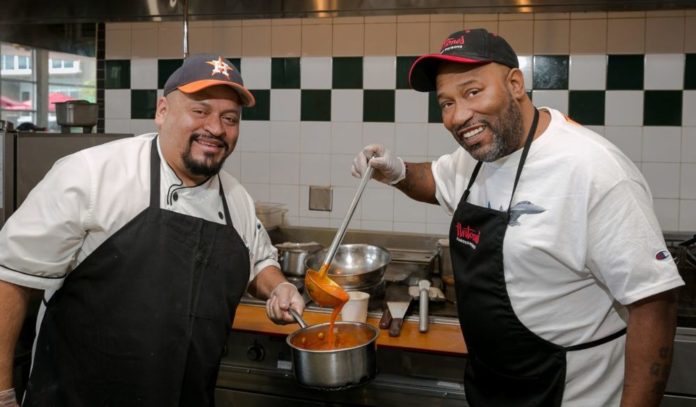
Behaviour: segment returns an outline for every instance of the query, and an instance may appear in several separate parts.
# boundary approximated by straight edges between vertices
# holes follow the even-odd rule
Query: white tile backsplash
[[[360,181],[359,179],[353,177],[351,173],[351,168],[355,155],[341,154],[332,154],[331,159],[331,185],[338,186],[351,186],[356,188]]]
[[[240,70],[246,87],[250,89],[271,89],[271,57],[245,57],[241,59],[241,65]]]
[[[394,193],[394,221],[403,222],[410,222],[425,223],[426,221],[427,204],[412,199],[399,191]]]
[[[682,141],[681,158],[681,162],[696,163],[696,127],[682,127]]]
[[[384,145],[389,149],[393,151],[394,147],[395,133],[395,123],[364,123],[363,128],[363,141],[364,145],[373,144],[380,144]]]
[[[525,89],[528,91],[532,89],[533,81],[532,56],[518,56],[519,69],[522,71],[525,85]]]
[[[300,159],[300,184],[304,186],[313,185],[329,185],[331,181],[331,157],[326,154],[306,154],[302,153]]]
[[[679,230],[691,232],[696,231],[696,200],[685,200],[683,199],[679,201]]]
[[[270,121],[270,129],[269,152],[300,153],[300,132],[301,126],[299,121]]]
[[[395,189],[382,184],[382,187],[378,188],[366,188],[361,198],[362,206],[362,220],[379,221],[385,221],[390,223],[393,221],[394,213],[394,199]]]
[[[428,142],[427,155],[429,159],[434,159],[442,155],[451,153],[460,147],[450,132],[441,124],[432,123],[434,124],[428,124]]]
[[[363,117],[363,91],[360,89],[333,89],[331,92],[331,118],[333,122],[358,122],[362,123]]]
[[[696,126],[696,90],[684,90],[683,93],[682,118],[682,126]]]
[[[607,55],[570,55],[569,80],[569,88],[575,90],[602,90],[606,89]]]
[[[269,196],[268,201],[271,202],[281,203],[286,205],[288,210],[286,217],[292,217],[297,218],[299,215],[299,203],[300,201],[299,196],[300,186],[295,184],[296,185],[271,185],[269,191]]]
[[[427,151],[428,143],[428,125],[423,123],[397,123],[395,126],[395,143],[394,150],[396,154],[400,156],[409,155],[423,155]]]
[[[105,127],[105,133],[120,133],[131,134],[131,119],[110,119],[106,120]]]
[[[568,114],[568,107],[569,91],[565,90],[532,90],[532,96],[534,105],[538,107],[550,107],[556,109],[565,114]]]
[[[679,199],[679,189],[680,165],[677,163],[643,163],[641,169],[650,187],[654,198],[658,198]]]
[[[298,89],[271,89],[270,94],[271,101],[270,104],[270,117],[271,121],[281,120],[282,121],[300,121],[301,97],[301,91]]]
[[[396,56],[366,56],[363,60],[363,89],[396,89]]]
[[[643,144],[642,127],[636,126],[606,126],[604,136],[615,145],[630,159],[635,162],[641,162],[643,155]]]
[[[269,201],[269,185],[266,183],[257,183],[247,182],[243,184],[245,188],[250,195],[254,201],[258,201],[267,202]]]
[[[680,199],[696,199],[696,164],[686,163],[681,163],[681,184]]]
[[[648,162],[667,162],[678,163],[680,154],[682,136],[680,127],[669,127],[647,126],[643,128],[643,161]]]
[[[362,132],[363,126],[362,122],[332,122],[331,147],[331,154],[350,154],[355,155],[363,148],[362,137]]]
[[[412,233],[416,233],[421,234],[426,233],[427,229],[427,225],[424,223],[399,222],[397,222],[396,220],[393,224],[393,231],[395,232]]]
[[[130,81],[131,85],[131,89],[158,89],[158,60],[154,58],[144,58],[142,59],[131,59],[131,76]]]
[[[347,214],[350,205],[357,191],[357,185],[359,184],[359,180],[357,180],[353,186],[337,187],[333,188],[333,206],[329,216],[333,219],[343,220]],[[361,199],[357,205],[352,219],[362,219],[362,206],[363,202]],[[340,225],[339,221],[338,225]]]
[[[684,71],[685,59],[684,54],[647,54],[645,57],[644,84],[644,89],[649,90],[654,90],[683,89],[684,85]]]
[[[269,182],[272,184],[276,184],[299,185],[300,169],[300,153],[269,153]]]
[[[241,181],[244,186],[247,183],[263,183],[268,184],[270,180],[269,173],[270,169],[269,166],[269,153],[263,152],[264,153],[250,152],[240,152],[241,158]]]
[[[156,125],[152,119],[131,119],[131,129],[130,133],[137,135],[148,133],[157,132],[158,130]]]
[[[395,119],[396,123],[427,123],[428,119],[428,102],[429,94],[425,92],[418,92],[411,90],[404,90],[400,89],[395,91]]]
[[[304,57],[300,59],[301,67],[301,85],[302,89],[331,89],[332,85],[332,57]]]
[[[331,147],[331,122],[302,122],[301,127],[300,144],[301,152],[306,153],[329,154]]]
[[[128,89],[105,89],[104,94],[105,99],[104,112],[105,118],[107,122],[111,119],[130,119],[131,115],[131,91]]]
[[[653,200],[654,210],[659,223],[662,230],[671,231],[675,231],[679,229],[679,199],[663,199],[657,198]]]
[[[240,124],[240,132],[236,150],[242,152],[259,152],[268,153],[270,146],[270,122],[258,121],[246,121],[242,120]]]
[[[605,98],[605,126],[615,125],[642,126],[643,122],[643,91],[606,91]]]

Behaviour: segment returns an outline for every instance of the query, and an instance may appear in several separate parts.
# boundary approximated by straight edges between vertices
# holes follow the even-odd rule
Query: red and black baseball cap
[[[239,70],[228,60],[220,56],[209,54],[196,54],[185,59],[182,65],[169,77],[164,86],[163,94],[166,95],[177,89],[184,93],[194,93],[209,87],[221,85],[229,86],[235,90],[239,95],[242,101],[242,105],[246,107],[254,106],[255,99],[251,92],[245,87]]]
[[[454,32],[443,42],[439,53],[424,55],[420,57],[412,64],[409,74],[410,85],[414,90],[426,92],[436,90],[437,65],[444,61],[465,64],[484,64],[495,62],[513,68],[519,68],[517,55],[505,39],[489,32],[485,29],[480,28]]]

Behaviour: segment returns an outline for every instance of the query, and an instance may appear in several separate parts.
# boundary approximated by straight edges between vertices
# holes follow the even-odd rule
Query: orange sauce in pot
[[[291,341],[292,345],[300,349],[315,350],[335,350],[355,347],[363,345],[367,343],[372,339],[373,335],[372,331],[364,326],[349,324],[341,324],[337,326],[335,330],[331,323],[329,326],[324,326],[317,328],[309,327],[307,332],[299,332]],[[332,344],[329,340],[329,331],[333,331],[334,337]]]

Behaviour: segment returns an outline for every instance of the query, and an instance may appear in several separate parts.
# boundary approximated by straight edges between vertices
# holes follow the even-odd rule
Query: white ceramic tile
[[[104,109],[105,120],[114,119],[130,119],[131,115],[131,93],[129,89],[106,89],[104,93],[105,102]]]
[[[333,89],[331,92],[331,117],[333,122],[362,122],[363,118],[363,91],[359,89]]]
[[[332,85],[332,57],[303,57],[301,60],[301,85],[302,89],[331,89]]]
[[[680,199],[696,199],[696,164],[682,163],[681,166],[681,182]]]
[[[627,157],[635,162],[642,161],[643,152],[643,143],[642,128],[637,126],[606,126],[604,136],[621,150]]]
[[[240,134],[236,150],[242,152],[269,152],[270,134],[270,126],[269,122],[263,121],[248,121],[242,120],[240,124]]]
[[[682,120],[682,126],[696,126],[696,90],[684,90],[683,93]]]
[[[605,96],[605,126],[616,125],[641,126],[643,123],[643,91],[606,91]]]
[[[356,193],[356,186],[349,187],[333,187],[333,193],[332,210],[329,215],[333,219],[339,220],[338,226],[345,217],[348,211],[350,204]],[[354,228],[353,219],[360,219],[362,216],[362,199],[356,207],[353,217],[349,226],[349,228]]]
[[[696,229],[696,200],[680,200],[679,213],[679,230],[693,233]]]
[[[295,216],[289,215],[289,211],[287,215],[286,213],[285,221],[286,225],[291,226],[300,226],[299,216]]]
[[[645,56],[644,85],[644,89],[666,89],[679,90],[683,89],[685,58],[684,54],[649,54]]]
[[[327,154],[330,152],[331,136],[331,122],[302,122],[300,139],[301,143],[301,153],[310,153]]]
[[[157,127],[153,119],[131,119],[131,129],[130,133],[137,135],[154,132],[158,131]]]
[[[261,184],[256,183],[247,182],[244,186],[247,191],[254,201],[269,202],[269,188],[268,184],[264,183],[259,183]]]
[[[115,133],[132,134],[130,125],[131,119],[105,119],[105,133]]]
[[[269,153],[269,164],[270,168],[269,181],[272,184],[299,185],[300,163],[300,154],[296,153]]]
[[[158,64],[157,59],[151,58],[141,58],[131,60],[131,89],[158,89]]]
[[[602,90],[606,89],[606,79],[607,59],[607,55],[570,55],[569,80],[569,89],[578,90]]]
[[[605,126],[591,125],[586,125],[585,127],[590,130],[600,135],[604,136],[606,130]]]
[[[382,144],[392,151],[394,150],[395,130],[395,123],[364,123],[363,128],[363,145],[374,144]]]
[[[519,69],[522,71],[524,79],[525,88],[527,91],[531,90],[533,85],[532,62],[532,56],[518,56],[519,65]]]
[[[301,97],[301,93],[300,89],[271,89],[270,94],[270,119],[273,121],[279,120],[292,121],[300,121]]]
[[[445,154],[448,154],[453,152],[460,147],[450,132],[441,124],[433,123],[428,124],[428,143],[427,154],[429,158],[433,159]]]
[[[299,214],[299,195],[300,187],[297,185],[273,185],[269,190],[269,201],[272,202],[282,203],[286,205],[288,210],[286,215],[286,219],[292,218],[296,219]]]
[[[550,107],[556,109],[565,114],[568,114],[568,99],[569,91],[565,90],[532,90],[532,96],[534,105],[538,107]]]
[[[300,121],[270,121],[270,152],[280,152],[295,153],[300,152]]]
[[[674,231],[678,230],[679,206],[679,199],[654,199],[653,204],[654,210],[662,231]]]
[[[271,89],[271,57],[246,57],[241,59],[241,68],[240,68],[245,86],[250,89]]]
[[[682,127],[682,137],[681,162],[696,163],[696,127]]]
[[[307,186],[308,185],[329,185],[331,180],[330,174],[331,164],[331,157],[326,154],[302,154],[300,158],[300,184]]]
[[[426,220],[428,224],[435,223],[445,223],[449,224],[451,222],[452,216],[447,213],[441,206],[437,205],[426,205]]]
[[[240,152],[241,158],[241,182],[244,186],[248,183],[263,183],[268,184],[269,180],[269,153],[244,152]]]
[[[398,123],[428,123],[428,102],[429,94],[425,92],[418,92],[411,90],[405,90],[399,89],[395,91],[395,121]]]
[[[361,229],[371,231],[393,231],[393,223],[389,222],[373,220],[363,220],[361,223]]]
[[[400,192],[396,192],[394,198],[394,221],[405,222],[415,222],[426,223],[426,213],[428,204],[414,200]]]
[[[429,234],[436,235],[443,237],[449,236],[448,235],[449,231],[450,223],[428,223],[426,232]]]
[[[643,161],[650,162],[662,162],[679,163],[681,154],[681,128],[677,127],[647,126],[643,128]]]
[[[237,152],[233,152],[230,156],[228,156],[223,165],[223,169],[228,172],[239,181],[241,178],[241,153]]]
[[[349,154],[356,155],[363,147],[362,136],[363,124],[358,122],[354,123],[346,122],[332,122],[331,147],[331,152],[334,154]]]
[[[319,218],[327,220],[323,224],[323,226],[328,226],[328,220],[330,217],[330,212],[326,211],[321,211],[309,210],[309,185],[301,185],[299,191],[299,203],[300,201],[299,211],[300,221],[303,222],[302,218]]]
[[[363,193],[361,200],[362,206],[362,220],[381,221],[393,222],[394,202],[394,194],[395,190],[391,187],[383,186],[382,188],[376,189],[366,189]]]
[[[427,225],[424,223],[397,222],[396,222],[393,222],[393,231],[395,232],[410,233],[414,233],[423,234],[427,232]]]
[[[353,160],[356,155],[338,154],[331,154],[331,185],[346,186],[350,186],[355,189],[359,184],[360,180],[352,176],[351,171]]]
[[[335,217],[331,217],[333,218],[329,218],[329,222],[328,227],[337,230],[338,228],[342,223],[343,218]],[[352,230],[360,230],[361,228],[361,222],[359,218],[354,217],[351,221],[349,227]]]
[[[401,156],[406,155],[423,155],[427,151],[428,143],[428,124],[421,124],[409,123],[405,124],[397,122],[395,128],[395,145],[394,150],[396,154]]]
[[[363,60],[363,89],[396,89],[396,57],[392,56],[366,56]]]
[[[679,199],[679,188],[680,165],[672,163],[643,163],[642,167],[642,171],[650,187],[654,198]]]
[[[329,219],[327,218],[316,218],[300,216],[299,221],[299,226],[306,227],[318,227],[325,228],[330,226]]]

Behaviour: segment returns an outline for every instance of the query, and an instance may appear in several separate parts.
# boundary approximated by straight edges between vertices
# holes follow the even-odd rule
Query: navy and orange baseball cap
[[[245,87],[239,70],[228,60],[220,56],[209,54],[197,54],[192,55],[185,59],[182,65],[169,77],[164,86],[163,94],[166,96],[174,90],[178,90],[184,93],[194,93],[209,87],[221,85],[229,86],[235,90],[239,95],[242,101],[242,105],[246,107],[254,106],[255,99],[251,92]]]
[[[438,65],[444,61],[465,64],[484,64],[495,62],[513,68],[520,68],[517,55],[505,39],[483,28],[458,31],[451,34],[442,44],[440,52],[421,56],[412,64],[409,74],[409,83],[414,90],[428,92],[436,89],[436,77]]]

